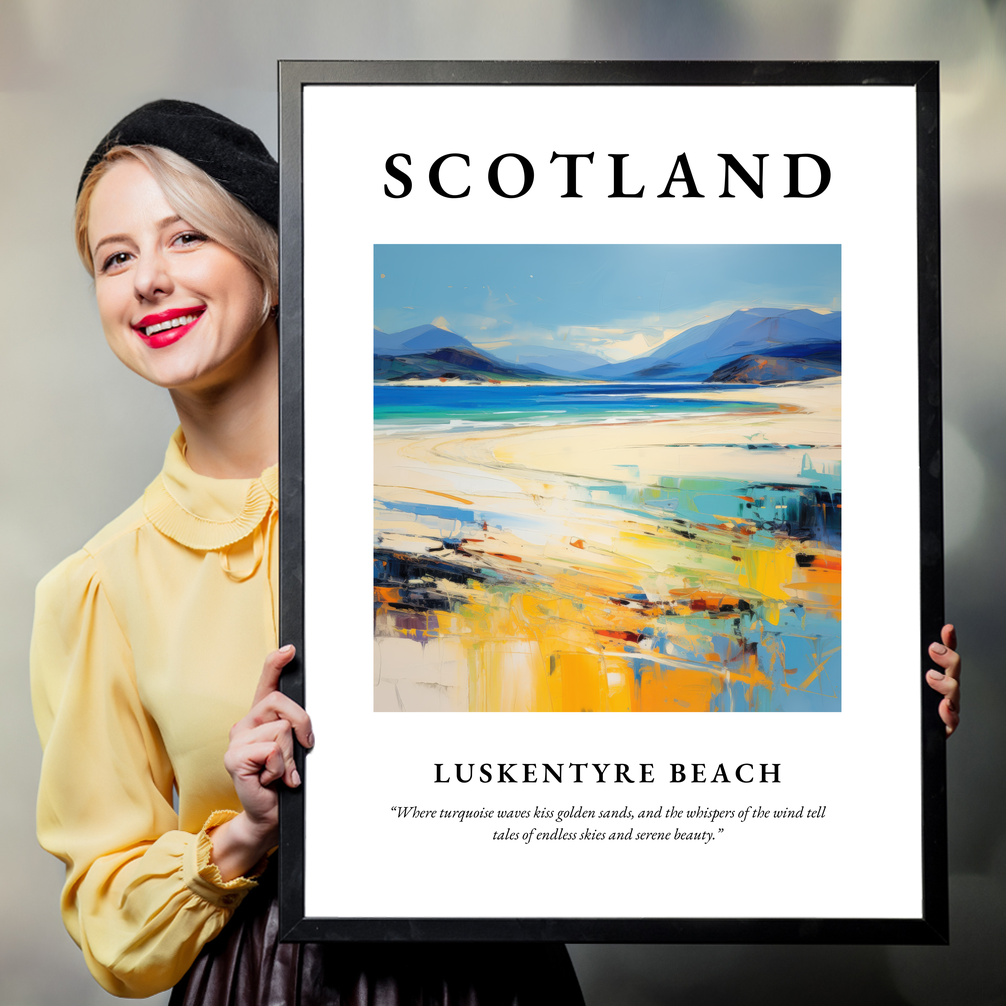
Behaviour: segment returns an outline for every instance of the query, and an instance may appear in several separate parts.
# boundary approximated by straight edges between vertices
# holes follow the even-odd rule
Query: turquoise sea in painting
[[[683,393],[709,392],[710,385],[687,383],[671,388],[664,384],[626,384],[604,383],[585,385],[536,385],[427,386],[375,385],[374,390],[374,413],[375,433],[396,429],[449,429],[463,426],[484,427],[534,424],[626,422],[704,414],[757,411],[758,404],[741,400],[725,402],[706,401],[680,397]]]

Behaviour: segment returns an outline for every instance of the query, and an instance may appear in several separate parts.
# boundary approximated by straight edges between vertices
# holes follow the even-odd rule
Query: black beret
[[[279,166],[255,133],[228,118],[198,104],[174,99],[161,99],[144,105],[127,115],[109,131],[89,158],[80,179],[78,196],[89,173],[113,146],[147,145],[167,148],[198,166],[252,211],[276,228],[279,217]]]

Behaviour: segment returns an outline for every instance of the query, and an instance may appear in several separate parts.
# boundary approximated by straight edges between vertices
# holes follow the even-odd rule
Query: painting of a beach
[[[808,712],[841,710],[841,247],[833,245],[407,245],[374,246],[374,709],[379,711],[592,712]]]

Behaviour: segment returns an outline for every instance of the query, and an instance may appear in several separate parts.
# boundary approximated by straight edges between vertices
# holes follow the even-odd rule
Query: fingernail
[[[281,648],[279,652],[285,655],[292,652],[294,648],[292,644],[287,644]]]
[[[945,676],[944,674],[934,669],[930,669],[927,674],[932,678],[938,680],[942,680]]]
[[[939,654],[944,654],[947,652],[947,648],[943,644],[939,643],[933,643],[930,648],[932,652]]]
[[[299,787],[301,784],[301,779],[298,771],[294,769],[291,775],[291,779],[294,787]]]
[[[308,734],[306,741],[306,747],[313,747],[315,743],[315,738],[313,732]]]

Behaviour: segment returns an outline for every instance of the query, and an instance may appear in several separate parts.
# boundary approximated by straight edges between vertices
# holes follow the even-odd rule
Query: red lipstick
[[[184,308],[176,308],[145,316],[132,326],[135,333],[151,348],[161,348],[178,341],[192,329],[206,309],[201,305]],[[184,323],[178,324],[179,319],[191,319]]]

